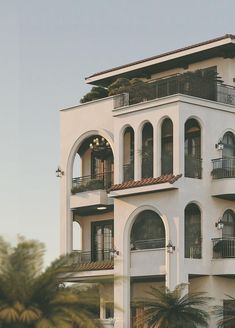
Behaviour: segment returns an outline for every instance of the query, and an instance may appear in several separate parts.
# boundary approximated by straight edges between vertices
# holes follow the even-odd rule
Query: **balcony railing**
[[[185,177],[196,178],[201,179],[202,177],[202,159],[195,158],[191,156],[186,156],[185,159]]]
[[[235,258],[235,237],[228,237],[226,238],[216,238],[212,239],[213,247],[213,258]]]
[[[135,93],[136,86],[131,87],[130,94],[129,93],[125,93],[115,96],[114,101],[114,108],[119,108],[133,104],[136,104],[145,101],[153,100],[172,95],[180,94],[192,96],[200,98],[214,101],[231,105],[235,105],[235,88],[231,86],[223,84],[203,83],[196,86],[192,86],[189,82],[182,81],[176,77],[162,80],[148,84],[149,92],[145,93],[141,98],[139,94],[138,97],[132,97],[131,93]],[[138,93],[137,89],[136,93]]]
[[[72,191],[71,189],[72,194],[75,194],[79,192],[95,190],[102,189],[104,190],[110,188],[113,183],[113,172],[105,172],[103,173],[73,178],[72,183]]]
[[[131,180],[135,179],[134,178],[134,163],[129,163],[131,164],[127,164],[123,165],[123,181],[125,182]]]
[[[231,178],[235,178],[235,157],[231,158],[224,158],[214,159],[212,160],[213,168],[212,172],[211,173],[213,179]]]
[[[161,248],[165,248],[165,238],[161,238],[159,239],[154,239],[140,240],[136,240],[132,242],[131,246],[131,250],[149,249]]]
[[[107,250],[102,250],[84,251],[80,251],[74,250],[72,253],[71,259],[74,265],[75,264],[80,264],[96,262],[102,261],[104,262],[108,261],[112,261],[114,257],[114,253],[113,250],[109,249]]]

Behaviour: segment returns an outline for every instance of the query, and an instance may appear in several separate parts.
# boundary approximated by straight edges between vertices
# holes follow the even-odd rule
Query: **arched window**
[[[153,176],[153,128],[151,123],[147,123],[143,125],[142,134],[142,149],[141,153],[142,159],[142,178],[154,177]]]
[[[232,237],[233,239],[235,236],[235,213],[233,210],[229,209],[224,212],[222,220],[223,224],[223,226],[222,235],[223,239],[230,238]]]
[[[231,132],[226,132],[223,137],[222,143],[223,141],[223,146],[222,157],[225,158],[230,158],[235,157],[235,137],[233,133]]]
[[[197,120],[193,119],[190,119],[186,121],[185,126],[185,175],[186,177],[195,178],[201,178],[201,129],[199,124]]]
[[[171,120],[172,119],[167,118],[163,121],[161,129],[161,174],[164,175],[173,173],[173,124]]]
[[[134,131],[132,127],[127,127],[124,132],[123,139],[123,179],[124,183],[126,181],[133,180],[134,178]]]
[[[156,212],[149,210],[145,210],[139,214],[136,218],[131,231],[131,250],[140,249],[145,249],[160,248],[165,247],[165,228],[162,220],[160,216]]]
[[[73,222],[73,251],[77,250],[81,250],[82,249],[81,244],[81,227],[79,223],[80,222],[74,221]]]
[[[201,248],[201,213],[199,207],[195,204],[190,204],[185,208],[185,258],[201,258],[202,249]]]
[[[72,193],[76,193],[90,190],[105,189],[109,188],[113,183],[113,153],[111,148],[108,142],[104,137],[98,135],[94,135],[84,140],[78,149],[76,155],[74,159],[73,168]]]

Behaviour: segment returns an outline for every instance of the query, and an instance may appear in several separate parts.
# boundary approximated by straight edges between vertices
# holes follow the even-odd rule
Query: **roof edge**
[[[93,81],[99,80],[98,76],[109,73],[117,71],[125,68],[134,66],[143,63],[171,55],[175,54],[192,49],[220,41],[228,39],[233,40],[235,40],[235,35],[233,34],[224,34],[226,35],[216,38],[212,39],[198,43],[188,46],[174,50],[167,52],[154,56],[148,57],[144,59],[131,62],[127,64],[122,65],[93,74],[87,77],[85,77],[85,81],[87,81],[87,83],[92,83],[92,81],[88,81],[89,79],[92,80],[97,77],[98,78]]]

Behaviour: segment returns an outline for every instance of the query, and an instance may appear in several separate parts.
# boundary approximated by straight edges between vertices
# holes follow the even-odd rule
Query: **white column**
[[[175,289],[178,284],[184,283],[188,283],[188,274],[185,270],[184,263],[184,253],[183,255],[184,246],[182,245],[184,238],[184,231],[183,227],[184,219],[177,216],[172,218],[171,223],[170,229],[169,238],[166,242],[168,243],[170,240],[175,248],[172,253],[168,253],[166,248],[166,286],[171,290]]]
[[[122,182],[123,180],[123,151],[124,144],[123,146],[124,141],[123,139],[123,135],[120,135],[119,131],[117,131],[115,136],[114,153],[114,184],[117,184]],[[118,136],[118,140],[117,138]]]
[[[161,174],[161,155],[160,136],[160,132],[157,127],[157,125],[156,125],[152,128],[154,128],[153,133],[153,176],[156,177],[160,176]]]
[[[174,118],[173,129],[173,172],[175,175],[183,173],[184,153],[184,128],[183,123],[180,122],[179,113],[178,116]]]
[[[142,139],[141,132],[136,129],[134,131],[135,134],[134,139],[134,180],[140,180],[141,178],[141,164],[142,154],[141,156],[142,148]]]

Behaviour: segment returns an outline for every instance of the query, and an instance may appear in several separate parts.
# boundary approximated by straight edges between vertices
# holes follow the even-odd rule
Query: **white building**
[[[74,281],[89,282],[101,277],[110,278],[100,290],[100,318],[110,327],[130,328],[136,316],[141,315],[142,309],[132,310],[130,304],[133,298],[143,296],[150,286],[159,286],[165,284],[171,289],[181,282],[189,283],[189,290],[207,291],[209,296],[214,297],[216,304],[223,304],[227,293],[235,298],[235,35],[226,35],[219,38],[98,73],[87,78],[86,82],[92,85],[107,87],[118,78],[138,78],[145,82],[149,93],[145,97],[140,93],[139,99],[123,94],[109,97],[61,110],[61,170],[65,172],[61,177],[61,254],[73,251],[73,240],[80,238],[73,234],[73,225],[79,223],[81,230],[81,248],[76,254],[81,263],[79,269],[74,275]],[[112,302],[118,306],[113,315]],[[113,276],[125,277],[114,282]],[[217,74],[223,82],[214,79]],[[212,318],[211,327],[216,327]],[[80,165],[76,165],[79,158]]]

